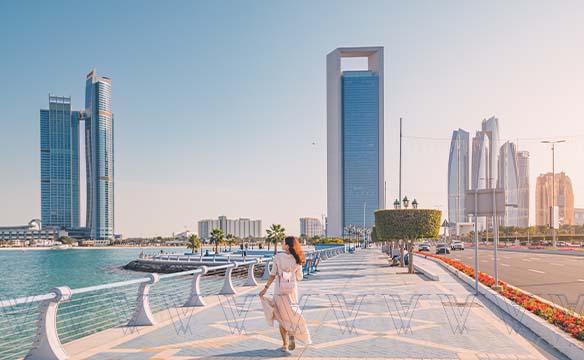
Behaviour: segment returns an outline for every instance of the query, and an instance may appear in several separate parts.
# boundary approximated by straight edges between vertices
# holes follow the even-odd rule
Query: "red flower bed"
[[[499,285],[502,289],[497,292],[507,298],[547,321],[549,323],[553,324],[574,337],[579,340],[584,340],[584,316],[572,313],[555,307],[521,291],[508,285],[503,281],[499,281]],[[421,255],[441,260],[474,279],[475,273],[473,268],[460,262],[445,257],[423,252],[417,252]],[[487,274],[479,271],[479,282],[491,288],[494,286],[494,278]]]

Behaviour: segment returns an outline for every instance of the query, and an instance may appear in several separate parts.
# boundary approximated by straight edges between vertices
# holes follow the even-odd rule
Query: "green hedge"
[[[344,244],[344,243],[343,239],[337,238],[324,238],[326,239],[321,239],[315,244]]]
[[[378,241],[386,241],[404,239],[435,238],[439,237],[441,214],[441,210],[419,209],[387,209],[385,210],[379,210],[375,211],[375,227],[376,237]]]

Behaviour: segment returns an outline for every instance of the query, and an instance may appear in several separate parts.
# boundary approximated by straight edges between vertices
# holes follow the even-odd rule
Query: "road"
[[[569,307],[581,313],[584,311],[584,257],[577,256],[510,252],[498,251],[499,279],[517,287],[566,307]],[[493,250],[479,250],[479,270],[493,276],[494,271]],[[474,249],[468,248],[463,251],[452,251],[447,257],[460,261],[474,268]],[[578,305],[574,304],[579,300]]]

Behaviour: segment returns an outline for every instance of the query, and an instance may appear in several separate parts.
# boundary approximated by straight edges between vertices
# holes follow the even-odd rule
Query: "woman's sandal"
[[[295,340],[294,336],[289,336],[289,344],[288,348],[290,351],[294,350],[296,346],[295,341]]]

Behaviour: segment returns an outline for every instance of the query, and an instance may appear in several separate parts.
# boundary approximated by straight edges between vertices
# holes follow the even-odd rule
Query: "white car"
[[[464,250],[464,243],[460,241],[453,241],[451,244],[451,250]]]

